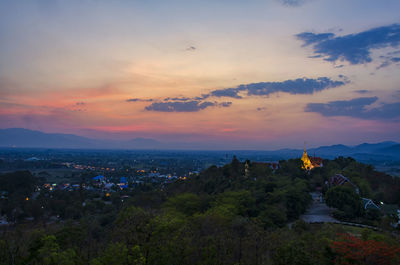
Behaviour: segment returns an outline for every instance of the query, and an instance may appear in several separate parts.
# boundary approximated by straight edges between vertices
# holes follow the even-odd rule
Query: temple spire
[[[313,166],[309,157],[306,150],[306,142],[304,142],[304,150],[303,155],[301,159],[303,163],[302,168],[307,170],[311,170],[313,167]]]

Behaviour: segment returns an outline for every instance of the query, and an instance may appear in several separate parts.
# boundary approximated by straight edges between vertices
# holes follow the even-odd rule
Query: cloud
[[[393,64],[396,64],[400,62],[400,57],[383,56],[380,57],[385,59],[384,60],[376,69],[378,70],[382,68],[387,67]]]
[[[336,81],[331,79],[327,77],[320,77],[316,79],[302,78],[291,80],[287,80],[279,82],[264,82],[245,84],[240,85],[234,88],[228,88],[216,90],[212,91],[208,96],[221,97],[229,97],[239,99],[243,98],[238,93],[242,91],[247,93],[247,95],[252,96],[267,96],[273,93],[281,92],[285,92],[291,94],[311,94],[325,89],[332,88],[344,85],[349,82],[345,76],[338,76],[344,81]]]
[[[151,102],[154,100],[152,99],[144,99],[136,98],[133,98],[125,100],[128,102]]]
[[[304,33],[297,34],[296,37],[304,42],[303,46],[307,46],[311,44],[321,42],[332,38],[336,35],[333,33],[323,33],[317,34],[309,32],[302,32]],[[318,58],[322,56],[323,55],[318,54],[318,55],[311,56],[310,58]]]
[[[272,93],[283,92],[291,94],[311,94],[325,89],[332,88],[345,85],[349,81],[334,81],[327,77],[320,77],[316,79],[301,78],[293,80],[288,80],[280,82],[264,82],[241,85],[236,88],[240,91],[247,91],[247,95],[251,95],[266,96],[272,94]]]
[[[176,97],[172,98],[168,97],[163,100],[165,101],[189,101],[193,99],[186,97]]]
[[[400,43],[400,24],[391,24],[393,25],[384,26],[375,28],[358,33],[341,36],[337,36],[333,33],[322,33],[318,34],[310,32],[304,32],[296,35],[296,37],[304,42],[303,46],[312,46],[313,52],[316,56],[320,55],[324,57],[324,60],[332,62],[341,61],[346,61],[352,64],[364,64],[372,61],[371,54],[371,50],[389,47],[397,47]]]
[[[232,102],[221,102],[223,103],[219,103],[218,106],[223,107],[230,107],[232,104]]]
[[[217,102],[203,101],[199,101],[194,100],[190,101],[184,101],[186,102],[178,101],[156,102],[154,102],[150,105],[144,108],[148,111],[167,112],[196,112],[205,109],[209,107],[230,107],[232,104],[232,102],[223,102],[219,103]]]
[[[196,112],[204,109],[211,106],[214,106],[218,103],[206,101],[204,102],[192,100],[193,101],[180,102],[182,101],[162,102],[155,102],[144,108],[148,111],[169,112]]]
[[[189,47],[185,49],[188,51],[195,51],[197,48],[193,46],[189,46]]]
[[[327,103],[308,103],[304,111],[309,112],[314,112],[319,113],[325,117],[338,116],[345,116],[364,119],[390,119],[400,117],[400,102],[392,103],[384,103],[377,107],[368,109],[366,107],[376,102],[379,99],[376,97],[362,97],[349,100],[336,101],[332,101]]]
[[[297,7],[302,5],[307,1],[305,0],[277,0],[277,1],[286,6]]]
[[[315,79],[305,78],[300,78],[292,80],[288,80],[279,82],[266,82],[243,84],[233,88],[226,88],[214,90],[208,93],[193,97],[167,97],[162,100],[150,99],[144,99],[132,98],[125,101],[132,102],[142,101],[151,102],[153,103],[146,107],[145,110],[150,111],[173,112],[196,112],[211,106],[228,107],[232,105],[232,102],[222,102],[204,101],[207,99],[212,97],[216,98],[225,97],[237,99],[241,99],[244,97],[238,94],[241,92],[250,96],[267,96],[273,93],[282,92],[293,94],[312,94],[319,91],[344,85],[349,82],[345,76],[340,75],[339,78],[343,80],[337,81],[333,80],[327,77],[320,77]]]
[[[77,107],[78,106],[82,106],[85,105],[85,102],[76,102]]]
[[[368,90],[357,90],[354,92],[361,94],[365,94],[369,92]]]
[[[202,100],[206,99],[210,97],[210,94],[203,94],[200,96],[194,97],[195,100]]]
[[[239,99],[243,98],[239,95],[238,94],[239,90],[236,88],[227,88],[225,89],[215,90],[210,93],[211,96],[218,97],[229,97]]]
[[[400,50],[395,50],[397,51],[388,52],[387,55],[391,56],[392,55],[400,55]]]

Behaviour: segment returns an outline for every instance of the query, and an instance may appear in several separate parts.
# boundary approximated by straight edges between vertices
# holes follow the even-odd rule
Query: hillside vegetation
[[[213,166],[197,175],[167,185],[149,184],[141,185],[127,195],[124,191],[114,193],[108,198],[98,198],[98,194],[83,189],[76,191],[42,191],[35,200],[26,201],[22,199],[41,181],[32,177],[29,172],[8,173],[0,176],[0,190],[8,190],[10,200],[1,202],[1,213],[22,220],[24,216],[33,216],[35,221],[16,224],[2,230],[0,240],[0,264],[108,264],[163,264],[167,265],[204,264],[399,264],[399,240],[391,234],[396,231],[390,224],[396,221],[394,216],[366,211],[361,207],[361,197],[366,197],[385,204],[400,205],[400,180],[374,170],[373,167],[359,163],[353,159],[340,157],[334,160],[324,160],[324,167],[315,169],[308,173],[301,169],[301,160],[280,161],[280,168],[274,171],[268,164],[247,162],[248,166],[234,158],[232,162],[222,167]],[[321,189],[331,204],[339,204],[337,215],[347,220],[377,226],[388,232],[382,232],[330,224],[307,224],[298,219],[312,202],[309,192]],[[360,196],[349,187],[333,187],[329,189],[325,184],[329,177],[339,172],[344,175],[360,188]],[[59,216],[58,221],[50,221],[49,216]],[[21,212],[22,216],[17,216],[16,211]]]

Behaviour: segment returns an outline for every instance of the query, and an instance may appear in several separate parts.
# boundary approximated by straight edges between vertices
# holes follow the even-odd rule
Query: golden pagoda
[[[322,158],[318,157],[314,157],[316,156],[310,158],[307,153],[306,148],[306,142],[304,145],[304,151],[301,159],[303,163],[302,168],[308,171],[309,171],[316,167],[321,167],[323,166],[322,162]]]
[[[304,151],[301,159],[303,163],[302,168],[302,169],[309,170],[310,170],[315,167],[313,166],[309,157],[306,150],[306,144],[304,144]]]

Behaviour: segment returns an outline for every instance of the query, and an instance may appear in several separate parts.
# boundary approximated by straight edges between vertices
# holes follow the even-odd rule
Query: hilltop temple
[[[303,163],[302,168],[308,171],[312,170],[314,168],[323,166],[322,159],[323,158],[317,157],[309,157],[306,150],[306,144],[304,147],[304,151],[301,159]]]

